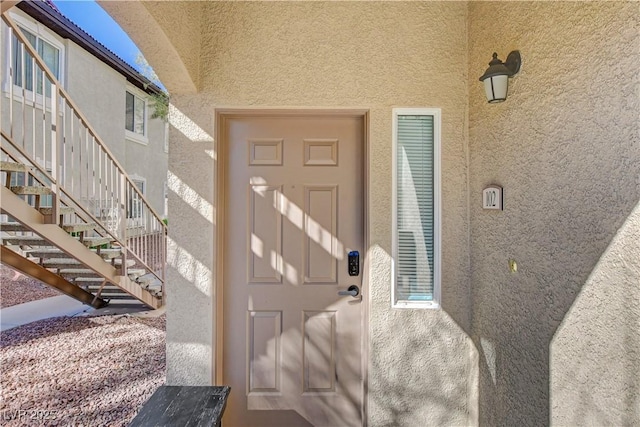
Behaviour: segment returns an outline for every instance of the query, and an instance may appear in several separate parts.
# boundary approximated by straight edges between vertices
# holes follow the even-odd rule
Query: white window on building
[[[392,306],[400,308],[438,308],[440,299],[440,116],[440,109],[412,109],[398,108],[393,110],[393,146],[394,152],[393,201],[394,205],[393,220],[393,240],[394,282],[392,293]]]
[[[26,48],[22,48],[17,36],[13,33],[11,50],[12,54],[11,65],[13,68],[13,84],[32,92],[35,86],[37,94],[43,95],[43,74],[40,67]],[[19,28],[31,45],[37,52],[57,80],[60,80],[61,74],[62,53],[60,48],[55,45],[52,41],[53,39],[45,40],[46,34],[37,30],[37,27],[30,31],[20,24]],[[45,76],[44,81],[44,91],[47,97],[51,97],[51,82]]]
[[[169,196],[168,188],[168,184],[165,180],[164,185],[164,207],[163,218],[167,218],[168,216],[168,194]]]
[[[143,202],[142,198],[139,193],[132,189],[129,193],[129,213],[128,217],[133,218],[140,218],[143,213]],[[146,180],[143,178],[132,178],[132,182],[137,188],[144,197],[146,188]]]
[[[146,101],[142,98],[129,91],[126,91],[125,129],[128,131],[139,136],[146,136]]]
[[[169,152],[169,123],[167,122],[165,122],[164,131],[164,152],[167,153]]]

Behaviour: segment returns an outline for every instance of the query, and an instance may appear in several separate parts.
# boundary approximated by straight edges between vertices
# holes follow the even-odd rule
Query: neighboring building
[[[96,132],[105,143],[159,215],[166,218],[166,196],[168,141],[168,125],[164,120],[151,118],[154,110],[152,95],[161,93],[161,89],[90,36],[60,13],[52,3],[43,1],[21,2],[8,12],[9,17],[17,24],[57,78]],[[4,97],[9,97],[9,61],[13,61],[15,75],[13,79],[15,104],[22,103],[22,89],[27,89],[27,103],[35,80],[37,94],[41,97],[43,89],[40,76],[32,77],[31,61],[27,58],[20,60],[15,53],[17,44],[15,38],[9,37],[8,27],[2,23],[2,92]],[[9,110],[3,102],[2,129],[9,129]],[[8,57],[13,52],[13,59]]]
[[[169,168],[170,214],[167,296],[167,383],[199,385],[232,384],[224,425],[513,426],[640,425],[640,39],[640,2],[99,2],[135,40],[172,95]],[[505,103],[488,105],[479,79],[495,50],[503,60],[511,50],[520,50],[524,62]],[[482,190],[491,185],[504,187],[504,211],[482,209]],[[345,295],[351,285],[361,286],[360,296]]]

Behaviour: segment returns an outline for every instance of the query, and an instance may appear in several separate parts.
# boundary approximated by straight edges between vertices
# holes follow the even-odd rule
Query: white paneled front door
[[[362,289],[362,267],[357,275],[349,275],[348,253],[359,250],[362,266],[364,245],[364,117],[360,115],[334,114],[275,114],[231,115],[221,120],[224,187],[223,299],[224,303],[223,336],[223,383],[232,389],[223,424],[228,427],[267,426],[357,426],[362,424],[363,384],[362,348],[363,308],[361,296],[338,295],[352,286]]]

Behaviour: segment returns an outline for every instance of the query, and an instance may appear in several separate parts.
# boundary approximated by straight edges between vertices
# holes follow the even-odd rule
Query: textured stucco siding
[[[171,385],[212,385],[214,370],[214,319],[213,302],[214,292],[213,271],[215,226],[214,193],[215,156],[213,149],[213,111],[197,97],[172,95],[170,116],[168,186],[169,194],[169,214],[170,220],[167,265],[166,295],[167,313],[167,383]]]
[[[164,186],[168,162],[168,155],[164,150],[165,123],[159,119],[150,119],[153,112],[152,102],[147,94],[129,85],[123,76],[71,41],[66,40],[67,86],[68,93],[100,137],[128,174],[144,177],[146,181],[145,197],[160,216],[164,214]],[[147,106],[146,142],[142,144],[126,138],[125,124],[126,90],[146,100]]]
[[[125,163],[125,132],[124,125],[125,103],[125,78],[110,68],[73,42],[66,40],[65,61],[67,65],[66,82],[66,88],[72,99],[103,141],[107,144],[112,153],[121,163]]]
[[[465,425],[473,421],[473,397],[468,393],[473,346],[466,332],[470,329],[469,268],[466,185],[467,175],[466,95],[467,91],[466,32],[467,6],[463,3],[231,3],[211,2],[204,7],[200,67],[201,94],[194,96],[174,96],[170,140],[170,216],[196,220],[172,224],[168,294],[168,383],[210,383],[210,370],[206,366],[212,345],[213,308],[211,304],[213,265],[215,226],[212,217],[204,217],[200,208],[208,209],[213,202],[215,155],[210,137],[214,134],[213,113],[215,107],[286,107],[365,108],[370,110],[369,183],[370,246],[366,260],[369,283],[365,285],[370,303],[370,342],[368,419],[371,425]],[[442,310],[396,310],[391,308],[391,254],[392,107],[442,107],[443,125],[443,261]],[[194,278],[188,274],[194,266],[203,274]]]
[[[160,217],[164,217],[165,200],[164,195],[164,185],[167,181],[168,161],[168,154],[165,150],[165,121],[158,119],[151,119],[154,109],[152,99],[146,97],[147,107],[147,140],[142,144],[129,138],[125,138],[125,160],[123,165],[129,175],[138,175],[146,178],[145,198],[150,202],[153,208]],[[144,92],[135,91],[130,86],[126,89],[144,97]]]
[[[640,421],[640,338],[640,219],[638,215],[640,196],[640,2],[472,2],[469,10],[470,200],[474,339],[479,351],[481,425],[638,425]],[[487,105],[478,79],[495,50],[503,60],[512,49],[520,49],[523,58],[522,71],[511,81],[509,99],[500,105]],[[490,183],[504,186],[504,212],[481,210],[481,190]],[[518,273],[509,272],[508,259],[517,261]]]
[[[640,2],[585,2],[235,3],[215,2],[198,4],[171,2],[172,6],[144,3],[156,20],[146,28],[128,28],[159,62],[177,46],[187,46],[195,27],[201,31],[200,41],[187,47],[164,80],[172,94],[170,177],[170,216],[187,220],[172,223],[169,264],[167,345],[168,383],[209,384],[214,370],[213,245],[216,231],[214,197],[216,162],[214,116],[215,107],[353,107],[370,109],[369,247],[366,268],[370,278],[368,418],[370,425],[640,425],[640,213]],[[394,106],[441,107],[443,115],[443,260],[442,311],[407,311],[390,309],[391,198],[391,110]],[[522,71],[511,81],[509,100],[499,105],[487,105],[479,78],[495,50],[502,59],[515,48],[523,55]],[[491,183],[505,187],[504,212],[481,210],[481,190]],[[192,24],[183,35],[168,20],[171,10],[180,10],[179,20]],[[194,96],[180,90],[195,83],[201,92]],[[128,3],[106,2],[111,9],[126,8]],[[517,273],[509,272],[509,260],[517,261]],[[150,31],[168,38],[144,37]]]
[[[101,7],[118,20],[120,26],[129,34],[136,44],[144,53],[146,58],[172,94],[196,93],[199,83],[199,72],[200,36],[203,2],[197,1],[153,1],[125,2],[106,0],[97,0]]]
[[[200,70],[201,30],[200,23],[203,16],[204,3],[197,1],[178,2],[172,1],[153,1],[149,2],[144,2],[145,7],[149,13],[159,24],[169,39],[173,42],[173,46],[180,57],[195,86],[198,87],[200,80]]]

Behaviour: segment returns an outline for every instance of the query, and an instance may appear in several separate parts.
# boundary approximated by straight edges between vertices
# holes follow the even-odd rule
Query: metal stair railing
[[[97,235],[108,236],[122,248],[122,274],[126,277],[127,259],[135,260],[137,268],[143,267],[160,281],[164,295],[166,251],[166,225],[144,196],[68,94],[14,22],[6,14],[1,16],[9,36],[8,48],[9,74],[7,81],[8,96],[2,96],[2,150],[6,158],[31,165],[37,169],[37,180],[51,188],[52,221],[58,221],[61,205],[75,207],[78,218],[85,222],[93,222],[99,225]]]

